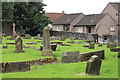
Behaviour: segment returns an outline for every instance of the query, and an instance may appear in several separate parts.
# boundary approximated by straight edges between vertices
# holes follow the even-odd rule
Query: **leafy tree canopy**
[[[45,12],[43,7],[46,6],[45,4],[36,2],[17,2],[11,3],[13,2],[8,3],[6,2],[2,4],[2,9],[3,17],[2,15],[3,23],[4,25],[9,23],[12,24],[13,22],[17,25],[15,26],[21,28],[21,33],[26,34],[24,33],[28,33],[32,35],[36,35],[38,33],[42,33],[44,27],[47,26],[50,21],[49,22],[48,17],[45,16]]]

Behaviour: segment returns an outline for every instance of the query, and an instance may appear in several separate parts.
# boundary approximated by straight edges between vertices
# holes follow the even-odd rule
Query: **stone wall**
[[[66,38],[76,37],[76,39],[83,40],[89,40],[94,41],[98,41],[98,34],[93,34],[83,33],[71,32],[57,31],[50,31],[51,36],[61,36],[59,37],[64,36],[68,37]]]
[[[35,60],[28,61],[16,62],[8,62],[0,63],[1,68],[0,69],[0,73],[4,73],[13,72],[25,72],[30,70],[30,66],[38,64],[37,65],[51,64],[57,64],[58,62],[56,57],[52,57],[54,58],[47,58]]]

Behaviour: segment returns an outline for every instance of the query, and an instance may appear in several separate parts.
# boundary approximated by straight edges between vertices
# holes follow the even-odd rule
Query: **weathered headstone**
[[[24,51],[23,50],[22,39],[21,40],[20,36],[17,36],[15,40],[15,51],[13,52],[18,53],[23,53]]]
[[[89,59],[89,61],[87,63],[86,70],[86,74],[93,75],[99,75],[100,74],[100,70],[102,62],[102,61],[98,56],[94,55]]]
[[[52,52],[50,42],[50,32],[48,27],[45,27],[43,31],[43,45],[42,56],[52,56]]]
[[[3,48],[6,49],[9,47],[7,45],[3,45]]]
[[[17,24],[13,23],[13,35],[16,35],[15,27],[16,25]]]
[[[40,37],[40,34],[37,34],[37,37]]]
[[[96,55],[101,59],[105,59],[105,53],[104,55],[105,51],[103,50],[99,50],[97,51],[89,52],[80,54],[80,61],[87,61],[92,57],[90,56]]]
[[[94,49],[95,48],[95,44],[93,43],[89,43],[89,49]]]
[[[63,52],[62,55],[62,63],[71,63],[80,62],[80,56],[79,51],[75,51],[71,52]]]
[[[51,47],[52,51],[56,51],[57,45],[58,44],[51,44]],[[43,50],[43,45],[41,45],[40,50]]]
[[[102,44],[98,44],[98,47],[102,47],[103,45]]]
[[[30,64],[28,64],[24,62],[10,62],[6,63],[2,63],[5,65],[2,65],[2,70],[3,68],[2,73],[15,72],[25,72],[30,70]]]
[[[25,34],[25,38],[23,39],[31,39],[31,35],[29,34]]]

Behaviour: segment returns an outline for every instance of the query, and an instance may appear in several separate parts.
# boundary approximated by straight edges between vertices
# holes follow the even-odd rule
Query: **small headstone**
[[[52,51],[56,51],[57,45],[58,44],[51,44],[51,47]],[[40,50],[43,50],[43,45],[41,45]]]
[[[45,27],[43,31],[43,45],[42,56],[52,56],[52,52],[50,42],[50,32],[48,27]]]
[[[71,52],[63,52],[62,55],[62,63],[71,63],[80,62],[80,56],[79,51],[75,51]]]
[[[102,47],[103,45],[102,44],[98,44],[98,47]]]
[[[3,48],[6,49],[8,48],[7,45],[3,45]]]
[[[100,70],[102,62],[102,61],[98,56],[94,55],[89,59],[89,61],[87,63],[86,70],[86,74],[93,75],[99,75],[100,74]]]
[[[25,34],[25,38],[23,39],[31,39],[31,35],[27,34]]]
[[[89,49],[94,49],[95,48],[95,44],[93,43],[89,43]]]
[[[22,39],[21,40],[20,36],[17,36],[15,40],[15,51],[13,52],[18,53],[23,53],[24,51],[23,50]]]
[[[40,37],[40,34],[37,34],[37,37]]]

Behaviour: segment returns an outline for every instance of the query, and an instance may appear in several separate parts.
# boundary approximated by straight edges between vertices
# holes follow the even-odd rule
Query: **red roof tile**
[[[49,21],[50,20],[53,22],[64,14],[66,13],[45,13],[45,15],[49,17]]]

